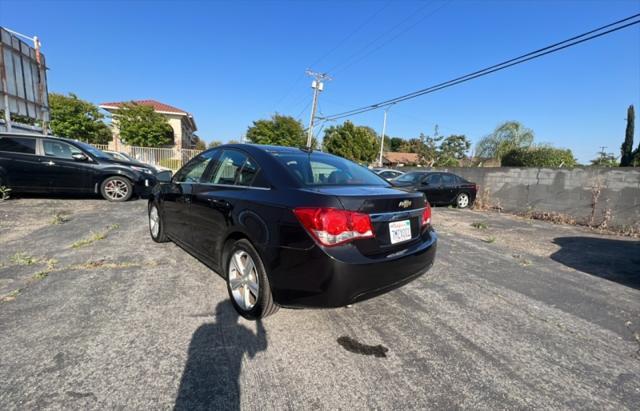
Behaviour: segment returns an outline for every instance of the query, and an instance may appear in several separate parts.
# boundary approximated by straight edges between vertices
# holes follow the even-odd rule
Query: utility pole
[[[313,131],[315,116],[317,108],[317,102],[319,93],[323,91],[324,85],[323,81],[329,81],[332,79],[325,73],[318,73],[311,70],[307,68],[306,74],[314,78],[312,82],[311,86],[314,91],[308,131],[306,148],[310,149],[312,144]]]
[[[384,113],[383,125],[381,139],[380,153],[379,154],[378,166],[381,167],[383,166],[383,156],[384,142],[386,130],[387,118],[388,111],[390,107],[389,106],[385,108]]]

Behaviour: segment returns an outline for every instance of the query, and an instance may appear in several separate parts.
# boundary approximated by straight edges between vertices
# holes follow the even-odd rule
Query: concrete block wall
[[[609,225],[615,227],[640,226],[640,168],[595,168],[591,167],[568,169],[523,168],[498,167],[496,168],[458,168],[440,169],[444,171],[450,171],[478,184],[481,190],[488,190],[490,200],[497,203],[509,212],[522,212],[530,210],[554,212],[565,214],[586,222],[591,217],[595,192],[600,191],[595,208],[595,223],[599,225],[608,209],[611,215]]]

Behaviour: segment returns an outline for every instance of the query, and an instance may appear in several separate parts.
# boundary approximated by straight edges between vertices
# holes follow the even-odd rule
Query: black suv
[[[73,140],[36,134],[0,133],[0,186],[7,186],[15,192],[50,193],[99,193],[108,201],[127,201],[133,194],[145,195],[156,182],[155,170],[141,163],[116,160],[91,145]]]

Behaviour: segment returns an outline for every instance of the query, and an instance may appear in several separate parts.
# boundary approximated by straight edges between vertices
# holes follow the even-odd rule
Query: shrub
[[[516,148],[508,151],[501,157],[501,166],[524,167],[566,167],[570,168],[575,166],[577,162],[570,149],[561,149],[545,146],[525,148]]]

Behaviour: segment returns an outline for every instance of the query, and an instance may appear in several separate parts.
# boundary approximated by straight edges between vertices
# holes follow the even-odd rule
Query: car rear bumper
[[[375,258],[368,258],[359,253],[355,247],[346,247],[339,252],[329,254],[317,245],[307,250],[297,250],[291,249],[281,250],[276,267],[270,271],[270,278],[274,299],[279,305],[293,307],[338,307],[365,300],[387,292],[406,284],[424,274],[433,265],[437,246],[437,237],[434,231],[430,230],[422,236],[420,240],[401,252]]]

